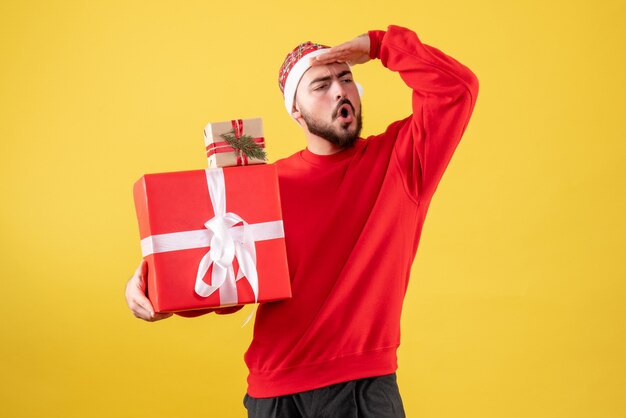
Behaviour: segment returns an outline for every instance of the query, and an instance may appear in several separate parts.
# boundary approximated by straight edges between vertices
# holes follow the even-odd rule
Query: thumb
[[[148,293],[147,290],[148,264],[146,260],[143,258],[138,268],[139,274],[138,280],[139,278],[138,286],[140,291],[142,292],[143,296],[138,302],[150,315],[153,319],[155,317],[155,313],[151,303],[147,296]]]
[[[144,259],[143,258],[140,264],[140,270],[142,278],[143,278],[147,277],[148,273],[148,264],[146,260]]]
[[[135,285],[144,293],[146,289],[146,281],[148,274],[148,264],[144,258],[141,262],[137,268],[135,272]]]

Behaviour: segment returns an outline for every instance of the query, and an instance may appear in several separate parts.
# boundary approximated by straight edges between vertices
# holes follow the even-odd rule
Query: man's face
[[[351,146],[356,140],[360,134],[362,122],[360,98],[350,70],[347,64],[339,63],[334,63],[329,65],[315,66],[308,69],[301,79],[296,92],[295,108],[299,111],[307,126],[309,132],[325,139],[332,143],[344,148]]]

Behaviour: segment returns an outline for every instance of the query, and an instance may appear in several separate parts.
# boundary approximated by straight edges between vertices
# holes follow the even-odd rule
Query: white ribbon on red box
[[[285,237],[282,220],[250,224],[234,212],[226,212],[226,200],[224,176],[222,168],[205,169],[208,188],[215,216],[204,223],[205,229],[154,235],[141,239],[142,257],[153,254],[172,251],[210,247],[199,263],[195,284],[195,292],[202,297],[208,297],[219,289],[221,307],[235,305],[239,302],[235,282],[245,277],[254,292],[256,304],[258,297],[258,275],[256,265],[256,255],[255,242]],[[211,284],[208,284],[202,279],[213,265]],[[236,257],[240,268],[235,278],[233,262]],[[239,223],[243,225],[234,226]]]

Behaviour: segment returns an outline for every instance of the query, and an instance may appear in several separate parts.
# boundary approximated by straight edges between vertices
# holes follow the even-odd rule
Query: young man
[[[288,55],[279,72],[279,84],[284,96],[286,109],[303,129],[307,148],[277,163],[293,297],[289,300],[261,305],[256,318],[253,340],[244,357],[250,371],[244,403],[250,417],[403,417],[404,412],[395,377],[397,367],[396,352],[400,342],[400,319],[402,304],[425,217],[433,194],[471,117],[478,90],[478,80],[468,68],[433,47],[422,44],[414,32],[394,25],[386,31],[372,31],[331,49],[310,42],[299,45]],[[360,139],[362,109],[358,89],[348,65],[360,64],[379,58],[384,67],[397,72],[412,90],[413,115],[389,125],[383,134]],[[158,320],[170,315],[155,314],[143,293],[145,268],[143,263],[127,285],[126,298],[133,313],[144,320]],[[228,314],[239,307],[217,311]]]

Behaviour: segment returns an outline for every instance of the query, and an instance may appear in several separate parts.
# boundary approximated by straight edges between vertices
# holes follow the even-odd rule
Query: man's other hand
[[[370,39],[368,34],[366,33],[355,38],[349,41],[333,47],[329,49],[326,53],[321,54],[311,60],[311,65],[325,65],[337,62],[346,63],[351,66],[364,63],[370,60]]]
[[[135,317],[151,322],[158,321],[172,316],[172,313],[155,313],[151,303],[147,297],[145,292],[146,286],[146,279],[148,272],[148,265],[143,259],[134,274],[129,280],[126,286],[125,295],[128,306]]]

